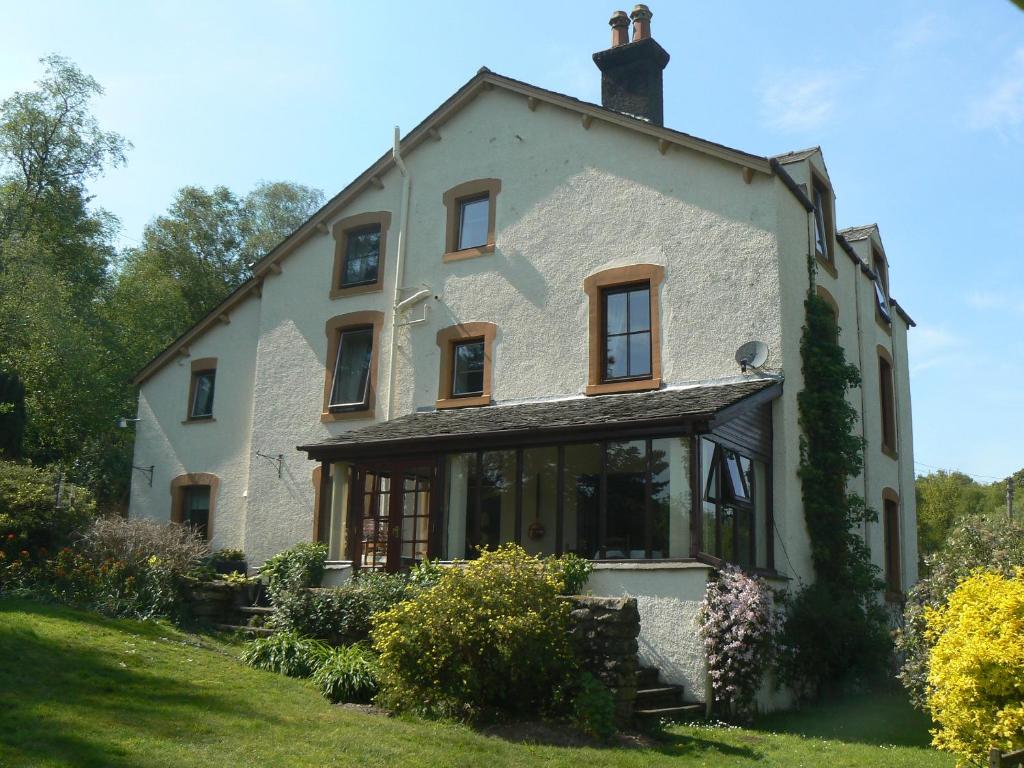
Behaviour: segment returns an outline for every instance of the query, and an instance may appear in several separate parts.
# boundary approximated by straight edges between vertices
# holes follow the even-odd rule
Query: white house
[[[482,70],[254,267],[254,276],[141,370],[135,464],[154,471],[134,474],[130,514],[196,524],[217,548],[242,548],[254,564],[302,539],[328,543],[333,580],[365,568],[400,569],[421,558],[472,558],[476,546],[516,541],[535,553],[575,552],[595,561],[591,592],[637,596],[642,616],[641,655],[669,680],[703,692],[703,663],[692,618],[710,572],[732,561],[790,584],[814,579],[800,494],[797,395],[803,386],[799,348],[806,292],[815,289],[835,307],[847,358],[862,370],[864,385],[850,394],[867,441],[862,475],[851,484],[880,514],[862,532],[894,598],[916,580],[917,552],[907,334],[913,322],[891,296],[889,263],[876,225],[837,231],[832,183],[819,148],[768,158],[733,149],[662,126],[662,71],[670,57],[650,36],[650,11],[637,5],[630,18],[620,11],[611,20],[613,46],[593,56],[603,76],[600,106]],[[759,341],[767,356],[741,367],[735,353],[748,341]]]

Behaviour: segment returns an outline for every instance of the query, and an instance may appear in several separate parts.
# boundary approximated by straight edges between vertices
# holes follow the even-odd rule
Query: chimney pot
[[[633,21],[633,42],[651,38],[651,19],[653,15],[647,5],[643,4],[636,4],[630,15]]]
[[[625,11],[617,10],[613,14],[609,22],[612,30],[612,36],[611,47],[614,48],[629,43],[629,30],[630,20]]]

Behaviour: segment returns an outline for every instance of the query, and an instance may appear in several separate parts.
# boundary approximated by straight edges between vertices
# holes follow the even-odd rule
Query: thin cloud
[[[910,338],[910,351],[911,362],[910,369],[913,374],[919,374],[929,369],[944,367],[951,364],[962,364],[963,360],[962,350],[965,346],[965,340],[960,336],[944,329],[930,326],[919,326]]]
[[[1011,55],[1003,72],[992,84],[985,94],[971,107],[970,122],[972,127],[982,129],[994,129],[1004,132],[1015,132],[1024,127],[1024,45]]]
[[[950,26],[947,19],[935,13],[929,13],[920,16],[916,16],[896,31],[893,43],[893,49],[898,53],[906,55],[913,54],[946,38],[950,35]]]
[[[788,133],[800,133],[820,128],[835,115],[838,91],[842,79],[833,73],[816,72],[808,74],[790,74],[766,85],[761,92],[761,110],[762,120],[773,129]]]
[[[966,303],[972,308],[981,311],[1008,311],[1024,315],[1024,304],[1019,297],[1011,294],[987,291],[973,291],[966,296]]]

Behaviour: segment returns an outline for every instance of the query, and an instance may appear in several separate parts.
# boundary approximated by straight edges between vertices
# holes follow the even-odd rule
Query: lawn
[[[224,768],[260,765],[315,766],[579,766],[677,766],[843,767],[848,766],[953,766],[953,760],[928,748],[927,722],[895,694],[861,698],[811,711],[767,717],[756,729],[670,726],[654,746],[646,748],[564,747],[516,742],[480,733],[463,725],[370,715],[330,705],[306,683],[247,668],[236,661],[238,646],[216,638],[186,634],[165,624],[109,620],[87,613],[22,601],[0,600],[0,766],[87,766],[153,768],[158,766]]]

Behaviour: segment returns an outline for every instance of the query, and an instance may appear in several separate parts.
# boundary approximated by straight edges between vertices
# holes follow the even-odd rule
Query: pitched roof
[[[848,241],[852,241],[866,239],[870,237],[872,233],[878,233],[879,229],[877,224],[871,224],[845,228],[839,231],[839,234],[846,238]]]
[[[735,406],[749,407],[776,397],[781,393],[781,382],[774,379],[752,379],[744,381],[647,392],[473,408],[451,409],[418,412],[353,430],[319,443],[298,446],[313,458],[392,453],[396,448],[434,451],[447,444],[484,443],[490,445],[528,443],[546,435],[571,433],[574,439],[584,440],[594,432],[608,434],[629,429],[660,426],[680,426],[712,418]]]
[[[773,156],[772,158],[783,164],[801,161],[806,159],[817,153],[820,154],[821,150],[820,146],[814,146],[805,149],[793,151]]]

